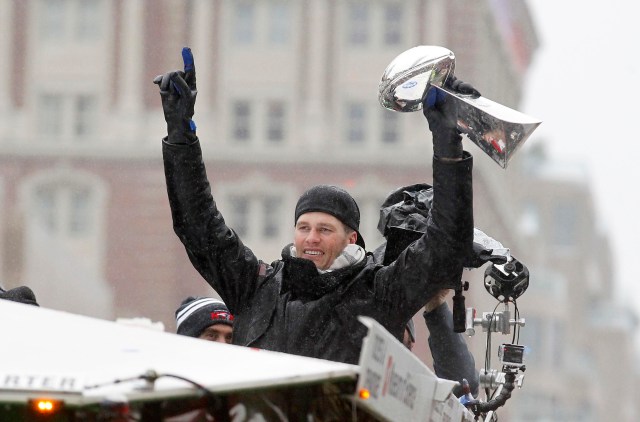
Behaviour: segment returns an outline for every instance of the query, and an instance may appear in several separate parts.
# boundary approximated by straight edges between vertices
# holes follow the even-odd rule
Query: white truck
[[[199,340],[170,333],[1,300],[0,311],[2,342],[0,349],[0,421],[45,420],[68,421],[171,421],[204,420],[241,422],[276,421],[473,421],[473,416],[451,392],[454,382],[439,378],[379,324],[370,318],[360,318],[370,331],[364,342],[359,364],[354,365]]]

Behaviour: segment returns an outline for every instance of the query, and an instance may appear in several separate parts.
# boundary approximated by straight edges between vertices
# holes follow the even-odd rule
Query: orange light
[[[359,390],[359,398],[363,400],[367,400],[370,396],[370,391],[367,389],[363,389],[365,388]]]
[[[47,399],[37,399],[32,401],[32,407],[34,411],[40,414],[51,414],[57,412],[61,406],[61,402],[55,400]]]

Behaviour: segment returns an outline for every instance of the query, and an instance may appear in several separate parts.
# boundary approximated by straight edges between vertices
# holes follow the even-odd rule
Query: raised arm
[[[254,292],[259,279],[259,262],[252,252],[243,244],[234,231],[227,226],[213,198],[193,120],[195,101],[197,93],[194,61],[190,48],[183,49],[184,71],[176,71],[168,72],[155,78],[153,82],[159,85],[168,136],[163,139],[163,157],[168,196],[172,215],[174,231],[182,242],[193,265],[222,298],[233,314],[238,313]]]

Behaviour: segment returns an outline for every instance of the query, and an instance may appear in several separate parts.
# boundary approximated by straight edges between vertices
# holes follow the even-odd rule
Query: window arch
[[[107,200],[107,187],[97,176],[87,172],[65,168],[59,168],[41,172],[30,177],[20,187],[21,211],[24,219],[23,272],[24,283],[32,287],[37,293],[40,302],[45,306],[97,317],[111,318],[113,312],[112,293],[104,278],[106,231],[105,213]],[[85,299],[91,297],[90,302]]]

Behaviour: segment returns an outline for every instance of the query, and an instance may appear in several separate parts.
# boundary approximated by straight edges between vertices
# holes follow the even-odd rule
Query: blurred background
[[[621,1],[616,8],[597,1],[479,0],[0,0],[0,283],[4,287],[31,286],[41,306],[104,319],[144,317],[164,324],[166,331],[175,332],[174,311],[187,295],[216,295],[193,268],[173,230],[162,169],[161,142],[166,129],[154,76],[182,67],[181,47],[192,46],[198,74],[198,98],[195,117],[213,192],[226,219],[260,258],[273,261],[292,238],[294,205],[299,195],[312,184],[327,183],[343,186],[357,198],[362,214],[361,231],[370,251],[383,241],[377,230],[380,205],[389,192],[401,186],[431,181],[431,138],[423,113],[397,113],[382,109],[377,98],[378,81],[392,58],[415,45],[441,45],[456,53],[456,76],[473,84],[486,97],[544,120],[504,170],[467,140],[464,147],[474,155],[475,226],[502,242],[530,271],[530,287],[517,303],[526,322],[519,339],[527,348],[525,382],[499,414],[504,421],[634,421],[639,419],[635,336],[638,304],[633,292],[635,223],[633,148],[622,143],[633,134],[634,87],[637,65],[629,60],[637,6]],[[483,289],[483,268],[464,273],[470,284],[466,303],[481,312],[492,312],[497,301]],[[416,354],[430,366],[425,323],[419,314],[414,319],[418,333]],[[478,367],[483,367],[487,335],[479,333],[468,339]],[[511,339],[511,335],[496,336],[491,351]]]

